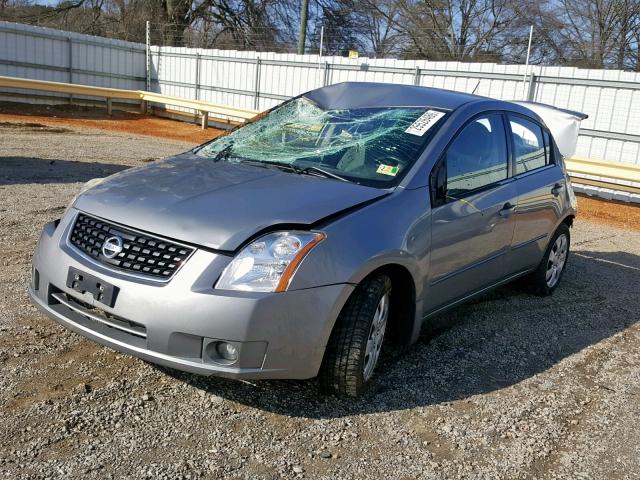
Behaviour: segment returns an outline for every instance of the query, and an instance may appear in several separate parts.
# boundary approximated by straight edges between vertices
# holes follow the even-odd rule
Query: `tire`
[[[566,267],[569,255],[570,245],[570,228],[565,224],[561,224],[554,233],[548,245],[542,260],[536,270],[528,278],[528,285],[533,293],[540,296],[548,296],[552,294],[559,284]],[[553,265],[555,265],[555,271],[551,272]]]
[[[319,374],[320,385],[325,392],[345,396],[357,397],[366,389],[378,359],[384,339],[388,319],[391,289],[391,279],[385,275],[376,275],[366,279],[357,286],[340,313],[330,337]]]

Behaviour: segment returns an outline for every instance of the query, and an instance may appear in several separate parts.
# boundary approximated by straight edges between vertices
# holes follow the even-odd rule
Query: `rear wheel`
[[[557,287],[564,272],[569,255],[570,241],[570,232],[569,227],[565,224],[561,224],[555,232],[546,250],[543,258],[536,271],[532,273],[529,279],[529,283],[534,293],[543,296],[551,295]]]
[[[344,396],[357,396],[363,392],[372,376],[381,351],[385,335],[389,313],[391,289],[391,281],[387,275],[376,275],[365,280],[357,287],[347,302],[339,316],[328,343],[319,376],[322,388],[326,391]]]

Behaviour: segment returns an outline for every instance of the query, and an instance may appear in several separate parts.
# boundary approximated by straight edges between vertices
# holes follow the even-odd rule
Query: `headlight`
[[[215,287],[219,289],[261,292],[282,292],[287,289],[292,277],[301,261],[312,248],[325,238],[325,234],[313,232],[275,232],[264,236],[252,242],[243,249],[224,270]]]

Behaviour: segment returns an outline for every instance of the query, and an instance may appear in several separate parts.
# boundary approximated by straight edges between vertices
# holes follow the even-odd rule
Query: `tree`
[[[508,35],[517,17],[514,0],[391,0],[392,9],[377,9],[386,18],[399,34],[397,39],[404,39],[407,43],[403,53],[404,57],[425,58],[436,60],[450,59],[464,61],[485,59],[489,55],[493,60],[501,55],[495,53],[509,46]]]
[[[603,68],[610,67],[623,68],[631,66],[637,68],[637,53],[638,46],[635,37],[640,19],[640,3],[636,0],[557,0],[552,2],[548,0],[540,5],[537,17],[531,20],[536,23],[538,33],[552,54],[548,61],[588,68]]]
[[[324,26],[324,52],[341,56],[351,49],[357,49],[361,54],[379,57],[421,58],[434,60],[483,61],[523,63],[526,55],[529,26],[534,26],[531,63],[570,65],[593,68],[620,68],[640,71],[640,0],[309,0],[307,46],[317,52],[319,48],[320,32]],[[33,0],[0,0],[0,19],[141,42],[145,41],[145,21],[151,21],[152,42],[159,45],[286,52],[296,51],[301,22],[301,0],[61,0],[53,6],[35,4]]]
[[[399,9],[394,0],[350,0],[349,5],[354,13],[354,26],[356,31],[367,45],[368,49],[374,57],[389,57],[398,54],[403,48],[405,44],[405,37],[399,26],[402,22]]]

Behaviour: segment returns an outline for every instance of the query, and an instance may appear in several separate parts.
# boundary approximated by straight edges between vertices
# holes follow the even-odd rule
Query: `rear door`
[[[502,113],[483,114],[465,125],[453,140],[431,174],[432,202],[432,244],[428,283],[424,298],[425,314],[499,281],[505,274],[504,260],[512,241],[515,225],[513,215],[517,202],[517,195],[514,183],[510,177],[510,166],[507,144],[506,129]],[[446,189],[442,180],[438,183],[438,175],[446,179]]]
[[[514,177],[518,196],[518,207],[515,213],[515,229],[512,248],[507,261],[507,269],[512,273],[532,268],[538,264],[541,259],[549,239],[564,210],[564,192],[567,187],[564,173],[559,160],[555,158],[555,150],[551,136],[547,129],[529,117],[509,113],[508,118],[509,134],[512,148]]]

